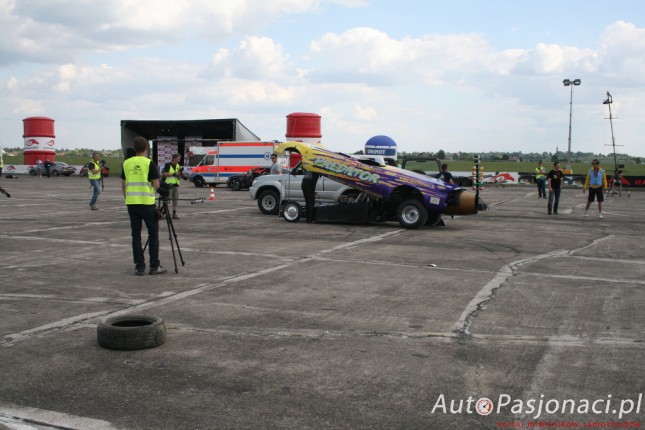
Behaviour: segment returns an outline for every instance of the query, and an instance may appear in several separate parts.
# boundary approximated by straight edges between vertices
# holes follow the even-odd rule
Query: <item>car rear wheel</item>
[[[260,211],[264,214],[274,215],[278,213],[279,209],[279,195],[276,191],[272,190],[266,190],[261,192],[258,198],[258,206]]]
[[[35,170],[31,169],[33,170],[30,170],[29,174],[32,176],[36,176],[36,174],[37,174]]]
[[[402,227],[409,229],[415,229],[426,224],[428,217],[428,213],[426,209],[420,201],[415,199],[409,199],[400,204],[397,209],[397,219]]]
[[[235,178],[231,179],[229,186],[232,190],[236,191],[240,191],[241,189],[241,182],[239,179]]]
[[[283,212],[283,216],[287,222],[297,222],[301,219],[303,211],[301,206],[298,202],[289,201],[284,205]]]
[[[200,176],[196,176],[198,177],[195,177],[193,182],[194,182],[195,187],[196,187],[200,188],[205,186],[206,184],[205,180]]]
[[[54,170],[53,172],[52,170],[52,175],[56,177],[59,176],[59,172],[58,170]]]

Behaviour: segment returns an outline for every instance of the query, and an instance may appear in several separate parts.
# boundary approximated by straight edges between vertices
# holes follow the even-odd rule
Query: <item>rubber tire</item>
[[[288,201],[284,206],[282,215],[287,222],[298,222],[301,218],[303,214],[303,210],[302,206],[298,203],[294,201]]]
[[[35,176],[37,175],[36,170],[33,169],[29,171],[29,173],[31,176]]]
[[[229,187],[234,191],[240,191],[242,187],[242,185],[239,179],[235,178],[230,181]]]
[[[59,176],[59,174],[60,174],[58,170],[53,170],[51,173],[51,175],[55,177]]]
[[[195,186],[196,187],[201,188],[205,186],[206,184],[205,180],[200,176],[198,176],[194,178],[193,182]]]
[[[425,225],[428,218],[428,213],[426,209],[420,201],[415,199],[410,199],[402,202],[398,207],[396,213],[396,217],[401,226],[407,229],[415,229]]]
[[[274,215],[278,214],[279,210],[279,195],[277,191],[273,190],[266,190],[261,192],[258,198],[258,207],[260,211],[264,214],[270,215]]]
[[[166,328],[164,322],[161,318],[142,315],[125,315],[108,318],[100,322],[97,327],[97,337],[99,345],[104,348],[116,350],[136,350],[152,348],[163,344],[166,339]]]

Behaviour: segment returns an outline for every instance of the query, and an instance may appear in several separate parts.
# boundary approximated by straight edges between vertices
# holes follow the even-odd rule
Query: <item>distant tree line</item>
[[[99,152],[102,157],[109,158],[123,158],[123,153],[121,149],[108,150],[86,149],[88,148],[78,149],[68,149],[62,148],[60,149],[56,149],[54,150],[57,156],[82,157],[91,158],[93,152]],[[4,148],[5,155],[18,155],[22,154],[24,148],[20,147],[16,147],[14,148]]]

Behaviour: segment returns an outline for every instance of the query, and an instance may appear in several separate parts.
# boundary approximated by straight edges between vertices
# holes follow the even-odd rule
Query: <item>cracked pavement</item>
[[[250,429],[499,428],[499,423],[533,419],[534,414],[508,407],[484,416],[475,412],[443,413],[437,400],[491,399],[497,408],[501,394],[517,399],[616,399],[604,412],[542,413],[541,420],[586,422],[617,421],[621,399],[636,399],[645,389],[643,365],[645,316],[641,309],[645,299],[644,222],[645,192],[633,191],[630,197],[606,197],[604,220],[582,217],[586,197],[577,189],[563,189],[559,215],[546,215],[546,204],[531,186],[489,187],[481,193],[490,209],[475,216],[446,218],[446,226],[405,231],[396,223],[362,225],[288,223],[278,217],[262,215],[247,193],[215,188],[216,201],[192,205],[183,200],[174,224],[185,263],[175,274],[166,223],[160,225],[161,259],[168,275],[134,277],[127,212],[123,206],[119,178],[108,178],[96,212],[88,209],[90,193],[86,179],[71,177],[44,179],[22,177],[0,183],[13,197],[0,196],[0,266],[2,274],[0,293],[0,429]],[[138,351],[113,351],[98,347],[95,324],[105,317],[142,312],[165,319],[168,341],[160,347]],[[208,196],[209,191],[183,182],[180,196],[189,200]],[[643,406],[619,419],[643,422]]]

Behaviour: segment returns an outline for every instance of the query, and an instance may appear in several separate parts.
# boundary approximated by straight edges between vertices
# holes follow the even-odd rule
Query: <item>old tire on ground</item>
[[[258,198],[258,208],[263,214],[274,215],[279,212],[279,195],[277,191],[271,190],[266,190],[261,192]]]
[[[108,318],[100,322],[97,327],[97,338],[100,346],[108,349],[121,350],[138,350],[156,347],[163,344],[166,338],[166,330],[164,322],[161,318],[141,315],[125,315]]]
[[[289,201],[284,205],[283,212],[283,216],[287,222],[297,222],[301,219],[303,211],[302,206],[298,203],[294,201]]]
[[[398,207],[396,214],[397,219],[402,227],[409,229],[415,229],[426,224],[428,213],[425,207],[419,200],[413,199],[403,201]]]

